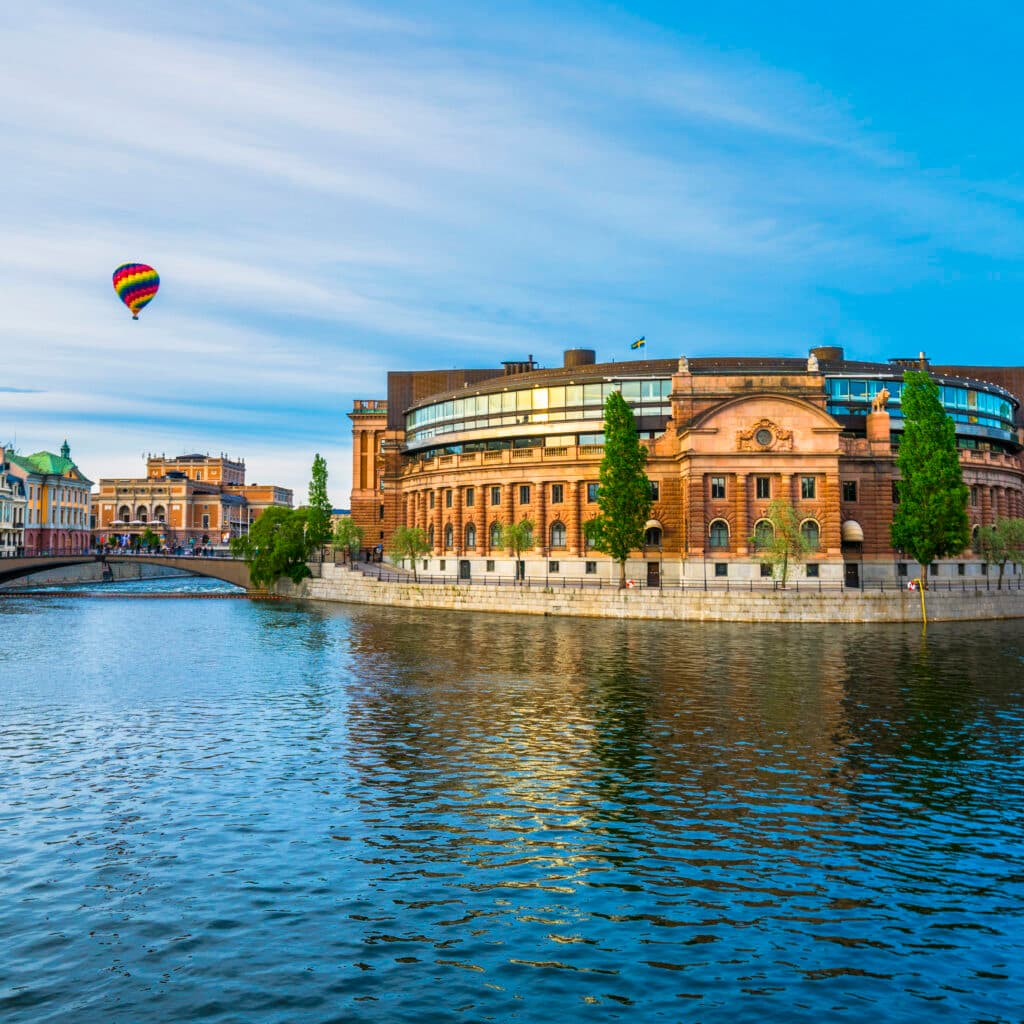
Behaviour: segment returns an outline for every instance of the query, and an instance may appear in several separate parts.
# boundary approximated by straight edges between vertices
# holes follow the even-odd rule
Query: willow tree
[[[618,390],[610,393],[605,403],[604,420],[604,454],[599,470],[598,515],[585,523],[586,537],[593,547],[620,563],[620,587],[626,587],[626,562],[631,552],[643,546],[651,505],[651,484],[644,470],[648,451],[640,443],[633,412]]]
[[[938,385],[924,371],[905,371],[901,406],[904,428],[897,458],[897,466],[901,475],[899,486],[900,501],[891,525],[891,541],[895,548],[906,552],[925,569],[938,557],[957,555],[968,546],[970,534],[967,510],[969,491],[964,484],[958,455],[953,421],[944,411],[940,402]]]

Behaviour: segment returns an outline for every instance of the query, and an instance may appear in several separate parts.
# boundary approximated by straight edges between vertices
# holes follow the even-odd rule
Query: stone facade
[[[596,487],[603,450],[601,417],[607,389],[618,389],[633,407],[655,491],[645,548],[633,553],[628,571],[646,583],[759,578],[765,571],[753,540],[774,497],[790,501],[815,549],[805,565],[791,567],[794,577],[848,582],[918,576],[922,569],[891,548],[888,534],[897,495],[896,446],[902,427],[899,405],[904,361],[874,364],[846,361],[840,349],[814,349],[808,359],[679,359],[597,364],[574,350],[560,369],[538,370],[532,360],[501,371],[446,372],[447,392],[422,393],[436,379],[428,374],[389,373],[389,399],[357,401],[353,410],[353,514],[369,544],[384,543],[400,524],[422,527],[434,548],[422,568],[476,578],[515,572],[511,554],[494,543],[499,526],[528,518],[534,523],[534,545],[523,560],[528,574],[582,577],[608,574],[608,560],[587,547],[583,523],[597,513]],[[965,481],[972,489],[971,526],[988,525],[996,515],[1024,515],[1024,479],[1018,399],[997,384],[945,374],[942,394],[957,425]],[[933,568],[938,576],[981,576],[984,568],[970,550]]]

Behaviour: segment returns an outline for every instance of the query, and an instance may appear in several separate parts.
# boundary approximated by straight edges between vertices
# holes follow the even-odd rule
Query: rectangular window
[[[492,486],[490,489],[490,502],[492,506],[496,506],[500,504],[501,497],[500,486]]]
[[[431,491],[429,493],[429,508],[433,509],[435,506],[435,492]]]
[[[209,514],[202,514],[202,526],[204,529],[209,527],[210,523],[210,518]]]
[[[762,578],[771,577],[773,574],[773,568],[771,564],[767,563],[760,563],[760,575]]]
[[[757,499],[766,500],[771,498],[770,477],[764,476],[758,476],[755,481],[756,489],[756,495]]]
[[[650,496],[652,501],[658,501],[660,493],[660,483],[657,481],[650,481]]]
[[[486,560],[485,571],[489,572],[493,572],[495,568],[495,564],[494,560]]]
[[[596,574],[597,569],[597,565],[596,561],[585,561],[585,574]]]
[[[428,568],[429,562],[427,559],[424,559],[422,563],[422,567],[425,571]]]
[[[899,481],[893,479],[891,489],[892,504],[899,504],[900,500],[899,491]]]
[[[439,559],[439,571],[443,572],[446,568],[446,559]]]
[[[450,488],[445,493],[445,507],[450,509],[453,505],[453,492]]]
[[[842,500],[845,502],[857,502],[857,481],[843,481],[842,486]]]
[[[979,488],[976,486],[972,486],[970,490],[971,499],[971,503],[972,507],[977,507],[979,504]]]
[[[806,576],[809,578],[819,578],[819,563],[807,563],[806,568]]]
[[[937,563],[932,563],[929,568],[930,575],[934,576],[938,575],[939,568]]]
[[[711,479],[711,499],[725,499],[726,495],[726,485],[724,476],[713,476]]]
[[[519,504],[524,505],[529,504],[530,500],[530,485],[519,485]]]
[[[596,483],[587,483],[587,501],[592,503],[597,501],[598,497],[599,485]]]
[[[714,575],[719,578],[728,576],[728,563],[714,563]]]
[[[385,507],[382,503],[379,507],[379,518],[382,522],[385,517]]]
[[[465,494],[465,504],[468,508],[474,506],[475,498],[475,492],[473,487],[467,487]]]
[[[560,563],[557,561],[548,561],[548,573],[559,573],[559,567]]]
[[[957,564],[958,576],[965,576],[966,572],[965,573],[966,568],[963,562]]]
[[[801,498],[807,500],[813,500],[816,496],[816,478],[805,476],[801,478]]]
[[[552,504],[559,504],[563,503],[563,484],[552,484],[551,499]]]
[[[906,577],[908,574],[908,568],[907,563],[903,562],[897,562],[897,573],[898,577]]]

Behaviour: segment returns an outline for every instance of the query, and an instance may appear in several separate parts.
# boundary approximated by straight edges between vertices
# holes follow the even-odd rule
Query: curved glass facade
[[[944,409],[957,425],[963,424],[969,427],[985,428],[974,432],[1011,441],[1015,439],[1014,424],[1014,405],[1005,393],[960,385],[939,384],[940,400]],[[884,388],[890,392],[887,409],[894,418],[901,418],[902,380],[858,377],[829,377],[826,383],[828,398],[827,408],[830,414],[840,418],[866,415],[870,412],[872,399]]]
[[[619,390],[637,417],[668,417],[671,413],[668,397],[671,391],[671,379],[656,379],[612,381],[508,389],[494,393],[451,398],[414,409],[405,415],[407,446],[417,447],[432,438],[446,434],[528,424],[541,424],[585,420],[602,421],[605,400],[612,391]]]

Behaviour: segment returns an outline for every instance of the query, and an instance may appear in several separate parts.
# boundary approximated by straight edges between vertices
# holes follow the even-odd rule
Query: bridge
[[[191,575],[215,578],[235,585],[246,590],[254,590],[250,580],[249,567],[245,561],[229,557],[208,557],[161,555],[118,555],[80,554],[76,555],[50,555],[0,559],[0,582],[5,582],[50,569],[99,562],[110,564],[117,562],[137,564],[141,563],[159,565],[181,570]]]

